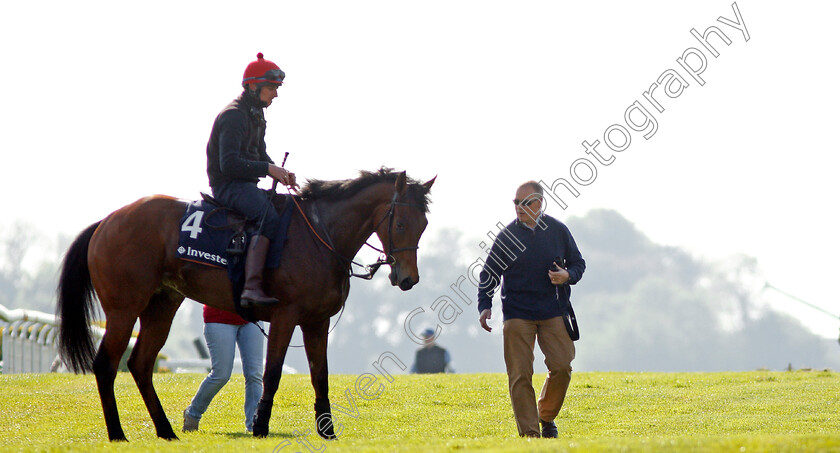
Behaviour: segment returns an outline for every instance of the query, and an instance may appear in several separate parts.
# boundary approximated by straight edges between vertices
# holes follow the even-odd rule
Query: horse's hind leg
[[[155,426],[157,436],[169,440],[177,439],[153,386],[153,373],[155,361],[159,352],[165,343],[175,314],[184,298],[180,294],[159,292],[153,295],[151,301],[141,314],[139,334],[134,348],[127,364]]]
[[[315,392],[315,404],[316,426],[318,433],[322,438],[330,440],[335,438],[328,392],[327,338],[330,319],[302,327],[305,350],[309,361],[311,381]]]
[[[113,441],[127,441],[121,425],[114,392],[114,384],[120,360],[128,344],[136,317],[123,312],[113,313],[107,317],[106,330],[93,363],[93,368],[101,401],[109,439]]]

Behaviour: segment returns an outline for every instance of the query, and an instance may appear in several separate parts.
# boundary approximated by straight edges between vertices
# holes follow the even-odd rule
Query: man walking
[[[585,262],[566,224],[543,213],[544,201],[542,187],[534,180],[523,184],[517,189],[514,202],[517,217],[497,236],[481,273],[478,297],[479,323],[488,332],[492,330],[486,322],[491,318],[492,296],[500,284],[503,318],[504,357],[508,376],[510,397],[519,435],[531,437],[558,437],[558,431],[554,421],[562,406],[571,378],[571,363],[575,355],[575,347],[565,320],[569,312],[570,287],[581,279],[585,269]],[[548,373],[537,404],[532,382],[535,340],[545,356]]]

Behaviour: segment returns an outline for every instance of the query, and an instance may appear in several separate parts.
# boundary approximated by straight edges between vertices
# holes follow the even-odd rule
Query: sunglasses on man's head
[[[540,199],[538,198],[529,198],[531,199],[521,200],[515,199],[514,198],[513,203],[518,206],[525,206],[530,207],[530,205],[536,202],[540,201]]]

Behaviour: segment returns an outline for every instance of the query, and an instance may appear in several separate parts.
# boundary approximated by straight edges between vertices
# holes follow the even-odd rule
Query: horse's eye
[[[405,224],[401,222],[396,222],[396,228],[398,232],[402,232],[405,231]]]

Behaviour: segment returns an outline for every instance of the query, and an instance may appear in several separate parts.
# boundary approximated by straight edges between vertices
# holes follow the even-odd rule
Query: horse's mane
[[[306,199],[323,199],[334,201],[350,198],[371,185],[384,182],[394,184],[400,173],[386,167],[382,167],[377,171],[360,171],[360,176],[354,179],[324,181],[316,179],[308,180],[300,192],[302,197]],[[420,182],[411,178],[407,178],[407,194],[411,202],[427,213],[430,201],[427,192]]]

